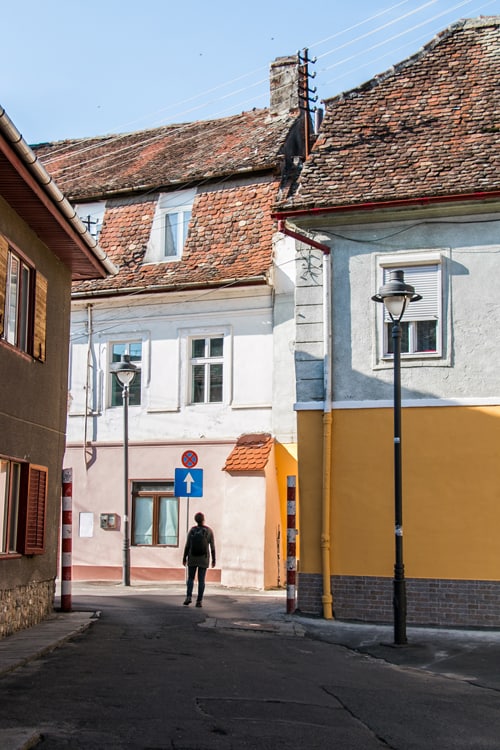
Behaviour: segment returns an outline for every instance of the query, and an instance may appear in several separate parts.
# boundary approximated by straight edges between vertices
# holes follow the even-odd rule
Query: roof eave
[[[36,157],[8,117],[4,109],[0,107],[0,157],[2,161],[2,196],[70,270],[73,279],[84,279],[103,278],[116,272],[115,266],[87,231],[71,206]]]
[[[409,208],[441,204],[472,203],[492,201],[500,199],[500,190],[482,191],[469,193],[429,196],[381,201],[320,206],[313,205],[309,207],[273,210],[272,218],[281,221],[292,218],[309,217],[321,215],[373,211],[388,209]]]

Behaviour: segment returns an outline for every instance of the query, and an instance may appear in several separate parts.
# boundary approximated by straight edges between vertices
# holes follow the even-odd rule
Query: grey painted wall
[[[414,219],[383,221],[366,224],[323,225],[321,231],[331,244],[333,359],[333,401],[352,402],[371,400],[388,400],[392,398],[393,362],[380,359],[381,307],[371,300],[380,283],[378,258],[400,254],[403,265],[408,255],[427,254],[434,259],[438,251],[442,257],[443,331],[443,349],[441,357],[420,357],[402,362],[402,399],[493,399],[500,395],[497,361],[497,349],[500,342],[500,300],[498,280],[500,276],[500,213],[427,218],[421,210]],[[321,252],[299,246],[297,258],[296,324],[297,328],[296,351],[297,401],[304,403],[323,400],[322,289]]]

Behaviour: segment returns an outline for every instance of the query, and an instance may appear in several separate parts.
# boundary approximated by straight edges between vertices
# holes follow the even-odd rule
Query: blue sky
[[[310,56],[318,59],[309,69],[316,72],[315,84],[319,101],[356,86],[416,52],[437,33],[461,18],[500,14],[500,0],[317,0],[313,3],[306,0],[211,0],[141,0],[26,0],[21,3],[7,3],[2,9],[2,69],[0,75],[0,103],[28,143],[49,141],[131,131],[165,124],[220,117],[269,104],[269,64],[276,58],[308,48]]]

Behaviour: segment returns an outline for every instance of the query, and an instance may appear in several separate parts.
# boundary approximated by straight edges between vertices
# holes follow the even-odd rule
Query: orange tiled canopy
[[[224,470],[228,472],[237,472],[260,471],[266,467],[273,444],[274,440],[270,434],[262,433],[257,434],[249,434],[240,436],[235,446],[226,460]]]

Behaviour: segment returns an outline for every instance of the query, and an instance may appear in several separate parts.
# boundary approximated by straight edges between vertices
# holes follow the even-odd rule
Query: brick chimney
[[[284,114],[299,108],[299,63],[297,54],[292,56],[282,57],[277,58],[270,64],[270,114]]]

